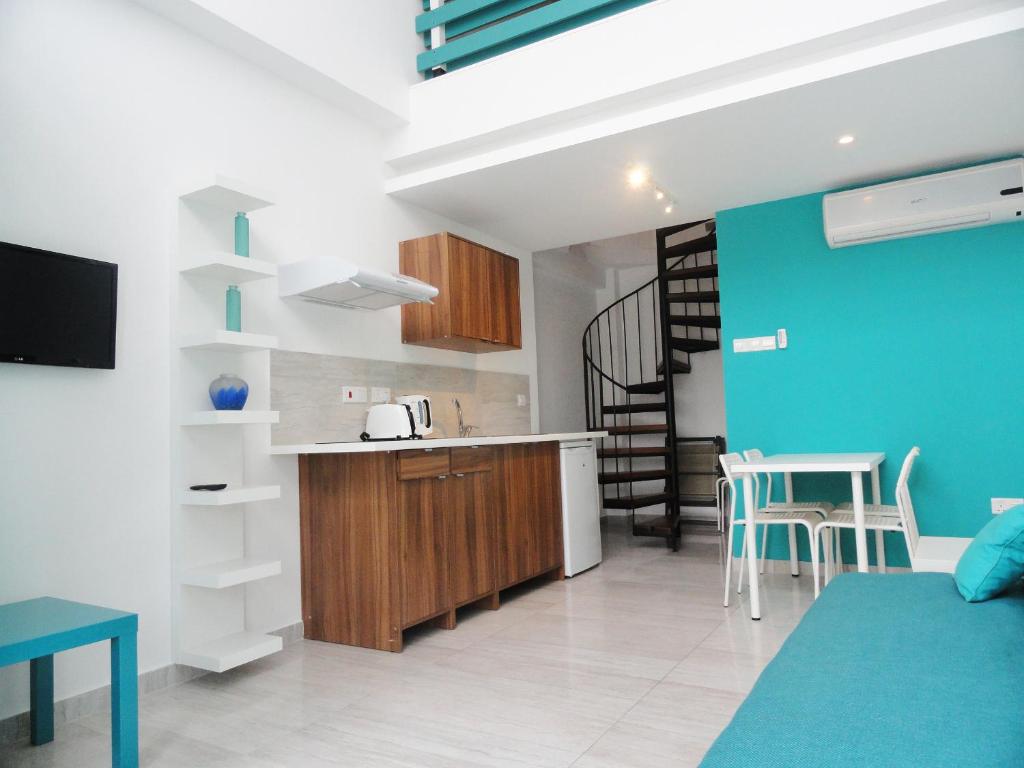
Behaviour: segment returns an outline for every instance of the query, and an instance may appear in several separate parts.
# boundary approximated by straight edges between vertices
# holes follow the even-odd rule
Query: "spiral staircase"
[[[656,230],[658,276],[605,308],[590,322],[583,337],[585,392],[588,430],[607,430],[598,452],[604,509],[628,510],[634,535],[662,536],[673,549],[679,549],[681,530],[680,506],[707,503],[707,495],[691,499],[686,492],[688,469],[680,470],[680,454],[688,454],[695,442],[714,441],[718,449],[722,438],[695,438],[678,435],[674,377],[691,373],[694,355],[720,348],[720,327],[716,230],[714,220],[704,220]],[[697,474],[718,473],[715,461]]]

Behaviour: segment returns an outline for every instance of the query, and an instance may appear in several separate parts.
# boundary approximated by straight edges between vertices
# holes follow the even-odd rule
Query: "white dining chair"
[[[724,476],[716,479],[716,499],[717,521],[717,532],[721,533],[725,532],[726,518],[726,496],[728,492],[727,480]]]
[[[813,534],[815,525],[821,518],[817,512],[810,510],[758,508],[753,517],[753,525],[798,525],[804,527],[807,531],[810,544],[812,568],[816,598],[819,590],[819,570],[817,541]],[[742,498],[738,492],[734,475],[730,466],[736,463],[742,463],[743,459],[739,453],[727,453],[719,457],[723,469],[730,498],[727,543],[725,585],[723,605],[728,608],[731,584],[734,538],[734,532],[737,526],[752,524],[746,518],[736,519],[737,498]],[[737,582],[737,594],[742,593],[743,573],[745,569],[741,567]],[[745,559],[747,539],[744,535],[741,550],[741,562]]]
[[[919,536],[915,513],[909,490],[909,480],[913,463],[921,450],[916,446],[907,454],[896,488],[896,498],[907,548],[913,572],[934,572],[953,573],[962,554],[973,539],[960,537]]]
[[[790,511],[802,511],[813,512],[820,516],[819,519],[824,519],[833,511],[834,507],[832,503],[826,501],[780,502],[771,501],[772,493],[772,473],[765,473],[766,479],[765,506],[758,508],[767,511],[785,510]],[[767,541],[768,528],[765,528],[762,533],[762,548],[759,572],[764,574],[766,563]],[[754,449],[745,450],[743,454],[747,461],[758,461],[764,458],[762,450]],[[755,504],[760,504],[760,473],[755,473],[753,477],[754,481],[754,494]],[[828,541],[826,545],[831,549]],[[791,535],[790,540],[795,540]]]

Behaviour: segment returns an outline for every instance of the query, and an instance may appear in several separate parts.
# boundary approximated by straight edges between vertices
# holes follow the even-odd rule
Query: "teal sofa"
[[[807,612],[701,763],[701,768],[999,768],[1024,765],[1024,592],[1018,587],[989,602],[968,604],[959,594],[950,574],[926,573],[881,575],[852,573],[837,577]]]

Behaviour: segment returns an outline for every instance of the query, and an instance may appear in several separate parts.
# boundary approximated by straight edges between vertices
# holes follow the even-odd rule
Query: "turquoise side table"
[[[30,661],[31,743],[38,746],[54,739],[54,672],[53,653],[106,640],[111,640],[112,768],[138,768],[137,614],[49,597],[44,597],[0,606],[0,667],[24,661]]]

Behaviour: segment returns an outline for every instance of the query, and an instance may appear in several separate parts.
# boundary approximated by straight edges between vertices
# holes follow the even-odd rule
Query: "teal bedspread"
[[[961,598],[949,574],[844,574],[834,580],[810,609],[762,675],[730,723],[705,756],[700,768],[1005,768],[1024,765],[1024,593],[1019,589],[988,602],[969,604]]]

